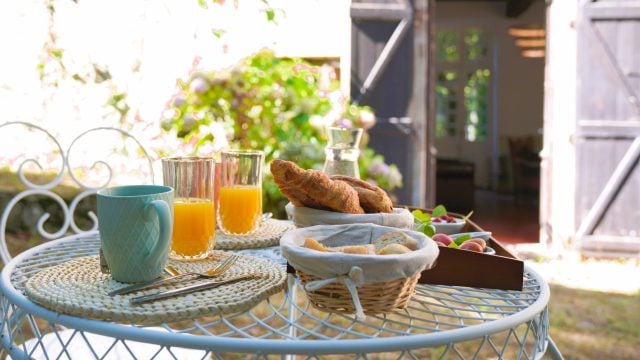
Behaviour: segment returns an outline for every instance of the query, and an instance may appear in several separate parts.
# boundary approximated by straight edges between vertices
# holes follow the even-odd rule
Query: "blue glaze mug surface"
[[[174,191],[172,187],[156,185],[130,185],[106,188],[98,191],[97,196],[97,205],[99,230],[102,250],[113,279],[120,282],[133,283],[150,281],[160,276],[167,261],[172,236]]]

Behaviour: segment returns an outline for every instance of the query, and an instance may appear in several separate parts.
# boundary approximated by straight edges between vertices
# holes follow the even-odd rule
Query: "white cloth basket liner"
[[[388,227],[412,229],[414,222],[414,218],[409,210],[402,208],[393,208],[393,213],[350,214],[335,212],[304,207],[296,207],[289,203],[285,207],[288,215],[297,227],[305,227],[317,225],[332,225],[362,223],[360,224],[370,223]]]
[[[353,267],[358,267],[362,270],[356,285],[391,281],[396,279],[409,277],[434,266],[439,250],[435,242],[425,235],[415,231],[381,226],[373,224],[350,224],[346,225],[322,225],[297,229],[285,233],[280,242],[283,255],[295,269],[314,275],[324,279],[337,277],[349,274]],[[329,247],[348,245],[356,245],[369,244],[385,233],[392,231],[402,231],[417,240],[418,250],[403,254],[385,255],[366,255],[325,252],[310,249],[303,246],[305,238],[311,237]]]

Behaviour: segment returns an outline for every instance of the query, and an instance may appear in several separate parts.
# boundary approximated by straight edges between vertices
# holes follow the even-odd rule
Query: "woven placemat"
[[[295,229],[295,225],[288,221],[273,219],[269,219],[261,224],[260,228],[255,233],[248,235],[228,235],[219,230],[216,233],[216,242],[215,249],[220,250],[236,250],[260,248],[274,246],[278,245],[281,237],[285,232],[290,230]]]
[[[47,308],[61,313],[93,319],[142,324],[153,324],[178,321],[219,314],[246,311],[271,295],[278,292],[284,288],[286,277],[285,268],[268,260],[246,255],[239,255],[239,259],[230,270],[218,278],[223,279],[246,274],[258,274],[258,277],[227,284],[222,286],[139,305],[129,305],[129,298],[207,281],[211,279],[197,279],[177,282],[124,295],[108,296],[108,292],[126,285],[114,280],[108,275],[100,272],[99,260],[97,256],[83,257],[40,271],[26,283],[26,293],[29,298]],[[169,263],[181,272],[207,270],[230,254],[214,251],[210,257],[202,261],[184,262],[169,260]]]

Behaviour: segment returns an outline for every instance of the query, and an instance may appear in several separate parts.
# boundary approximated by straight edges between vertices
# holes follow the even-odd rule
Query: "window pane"
[[[483,141],[487,139],[488,109],[487,103],[489,92],[490,69],[478,69],[469,75],[464,89],[466,118],[465,121],[465,139],[470,142],[479,141]]]
[[[485,58],[487,55],[487,38],[486,34],[482,29],[476,28],[467,28],[464,34],[465,53],[467,60],[476,60]]]
[[[454,136],[456,133],[456,116],[458,105],[457,93],[455,89],[456,85],[455,81],[458,77],[458,73],[455,71],[448,70],[450,71],[444,71],[437,74],[436,95],[436,138],[443,138],[447,136]]]
[[[455,113],[450,113],[449,112],[448,119],[446,126],[446,131],[447,135],[452,137],[456,135],[456,117]]]
[[[476,61],[486,59],[489,53],[487,32],[478,27],[469,27],[462,29],[438,29],[436,33],[436,55],[438,63],[448,63],[446,71],[442,70],[437,73],[436,96],[436,137],[440,139],[450,137],[472,142],[486,140],[488,129],[488,105],[490,70]]]
[[[446,124],[446,116],[440,113],[436,113],[436,137],[438,138],[442,138],[446,137],[446,128],[444,124]]]
[[[447,121],[450,110],[447,105],[450,94],[449,90],[444,84],[438,83],[436,86],[436,137],[441,138],[446,137],[447,133],[446,129],[447,127]]]
[[[453,62],[457,62],[460,58],[460,54],[459,47],[460,36],[457,31],[449,30],[438,30],[436,34],[436,38],[437,58],[438,61]]]

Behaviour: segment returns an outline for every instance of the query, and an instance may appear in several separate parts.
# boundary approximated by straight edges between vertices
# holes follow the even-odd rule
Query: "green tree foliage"
[[[276,158],[294,161],[303,168],[322,168],[326,138],[323,128],[328,125],[338,125],[346,127],[371,127],[376,121],[370,108],[353,105],[345,100],[337,99],[338,85],[326,68],[313,65],[299,59],[285,59],[276,57],[272,52],[264,50],[246,59],[232,69],[215,72],[194,74],[188,81],[180,83],[180,91],[171,102],[171,116],[163,121],[163,129],[174,130],[181,139],[198,147],[216,141],[215,136],[225,136],[231,147],[264,150],[267,164]],[[366,148],[365,142],[360,164],[362,177],[377,183],[389,191],[402,185],[401,177],[395,166],[385,164],[383,157]],[[263,183],[265,211],[271,211],[281,216],[286,201],[273,182],[268,172]],[[221,123],[225,132],[216,134],[209,131],[211,123]]]

